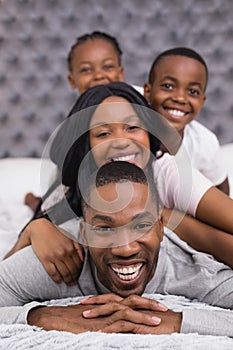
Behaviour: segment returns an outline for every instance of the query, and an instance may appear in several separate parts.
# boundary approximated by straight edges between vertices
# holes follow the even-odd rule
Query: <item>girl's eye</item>
[[[111,64],[107,65],[105,65],[104,64],[103,69],[107,71],[110,70],[115,69],[115,66]]]
[[[80,69],[80,73],[90,73],[91,72],[91,68],[89,67],[84,67]]]

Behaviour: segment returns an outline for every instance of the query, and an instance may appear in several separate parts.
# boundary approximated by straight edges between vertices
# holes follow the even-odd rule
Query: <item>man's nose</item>
[[[130,257],[139,253],[140,249],[140,247],[137,241],[133,241],[131,242],[127,242],[124,244],[117,246],[116,244],[115,246],[111,248],[112,252],[112,254],[118,256],[126,258]],[[119,242],[122,243],[124,242]]]

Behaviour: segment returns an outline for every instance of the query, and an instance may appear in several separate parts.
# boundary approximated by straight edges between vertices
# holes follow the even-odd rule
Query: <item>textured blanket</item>
[[[102,349],[111,350],[149,350],[153,349],[160,350],[201,350],[233,350],[233,339],[225,337],[203,336],[196,334],[179,334],[175,333],[171,335],[141,335],[119,334],[105,334],[93,332],[88,332],[80,334],[74,334],[66,332],[50,331],[45,331],[39,328],[25,325],[0,325],[0,350],[6,350],[10,349],[15,350],[21,350],[32,349],[45,350],[49,349],[54,350],[70,350],[74,349],[85,350],[104,350]],[[198,308],[207,308],[214,309],[216,308],[197,302],[192,302],[183,297],[169,296],[155,295],[145,295],[162,302],[175,311],[181,311],[182,309],[191,307]],[[54,300],[44,303],[48,305],[65,305],[77,303],[80,298],[69,298],[60,300]]]

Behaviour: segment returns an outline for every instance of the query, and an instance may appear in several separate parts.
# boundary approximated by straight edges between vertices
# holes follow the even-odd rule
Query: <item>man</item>
[[[176,332],[233,336],[233,313],[229,310],[211,310],[187,309],[182,312],[173,312],[155,301],[142,297],[142,293],[162,293],[179,295],[227,308],[233,308],[233,273],[230,268],[216,261],[207,255],[198,252],[189,247],[170,232],[163,239],[163,226],[160,214],[161,208],[154,184],[139,167],[127,162],[112,162],[105,165],[98,170],[95,181],[96,188],[93,184],[88,184],[81,192],[86,194],[82,204],[84,220],[80,228],[80,242],[86,246],[86,255],[81,274],[76,285],[57,284],[51,280],[34,254],[30,246],[16,253],[4,261],[0,263],[0,323],[26,323],[50,330],[54,329],[79,333],[86,331],[119,332],[162,334]],[[79,304],[66,307],[58,306],[46,307],[37,301],[41,300],[88,295],[96,295],[85,299]]]

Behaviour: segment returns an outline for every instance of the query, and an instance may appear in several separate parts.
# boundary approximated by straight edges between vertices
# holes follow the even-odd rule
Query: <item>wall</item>
[[[162,50],[180,45],[194,48],[206,59],[210,72],[210,78],[207,92],[208,98],[204,109],[198,119],[217,134],[221,143],[233,142],[233,101],[232,97],[233,65],[233,2],[229,0],[123,0],[19,0],[2,0],[0,7],[0,157],[17,156],[41,156],[45,144],[49,136],[66,115],[77,96],[70,88],[66,79],[67,72],[66,57],[69,49],[76,37],[94,30],[103,30],[117,37],[124,52],[123,63],[126,69],[126,79],[129,83],[141,85],[145,82],[150,65],[155,56]]]

